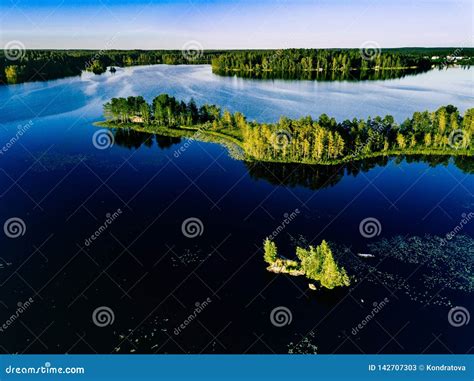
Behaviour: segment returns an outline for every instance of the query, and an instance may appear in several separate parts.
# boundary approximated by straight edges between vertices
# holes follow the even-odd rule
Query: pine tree
[[[296,254],[301,263],[301,268],[309,279],[319,281],[323,287],[331,289],[338,286],[349,286],[350,282],[349,278],[344,268],[339,268],[334,259],[333,254],[327,242],[323,240],[320,245],[315,248],[311,246],[307,249],[297,247]]]
[[[277,257],[277,248],[274,242],[267,238],[266,238],[264,242],[264,261],[271,265],[272,264],[276,261]]]
[[[321,244],[318,248],[320,252],[324,259],[321,270],[320,281],[321,285],[329,289],[332,289],[337,286],[348,286],[350,282],[348,277],[344,269],[339,269],[339,268],[335,261],[331,250],[327,242],[323,240]]]

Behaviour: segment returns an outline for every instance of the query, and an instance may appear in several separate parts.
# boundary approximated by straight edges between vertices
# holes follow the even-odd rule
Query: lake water
[[[472,353],[473,324],[456,327],[447,319],[455,305],[473,312],[472,283],[474,219],[464,225],[446,245],[435,240],[453,231],[474,208],[473,158],[383,159],[337,167],[252,165],[231,159],[224,148],[215,144],[117,131],[114,146],[100,151],[93,145],[94,122],[101,119],[102,104],[113,96],[144,95],[149,101],[157,94],[168,93],[180,99],[194,98],[198,104],[214,103],[260,121],[275,121],[282,115],[293,117],[325,113],[338,119],[391,114],[400,122],[414,112],[453,103],[462,111],[474,105],[473,69],[452,68],[394,80],[357,82],[267,81],[214,76],[208,66],[158,66],[120,69],[114,76],[110,73],[0,87],[0,145],[5,147],[0,156],[0,199],[1,223],[16,216],[24,222],[24,235],[14,239],[1,234],[1,320],[6,323],[13,313],[20,317],[2,327],[0,348],[6,352],[49,353],[202,353],[286,353],[298,343],[296,351],[327,353]],[[349,289],[311,292],[305,279],[267,273],[262,259],[261,242],[294,214],[275,240],[282,254],[291,257],[297,244],[329,240],[355,282]],[[101,328],[93,323],[93,311],[106,306],[113,312],[113,324]],[[201,235],[190,239],[182,233],[182,222],[191,217],[201,220]],[[379,221],[378,235],[370,239],[360,234],[360,221],[369,218]],[[269,319],[276,307],[292,320],[280,328]],[[116,211],[116,219],[104,228],[104,222]],[[87,246],[85,240],[96,232],[100,234]],[[15,140],[19,125],[25,133]],[[182,147],[185,151],[177,158],[173,153]],[[364,259],[358,253],[375,255]],[[31,297],[34,302],[19,306]],[[353,330],[364,321],[363,329]]]

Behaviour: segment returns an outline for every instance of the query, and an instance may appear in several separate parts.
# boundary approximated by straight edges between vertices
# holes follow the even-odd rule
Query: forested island
[[[214,73],[224,75],[232,75],[255,78],[315,79],[319,80],[366,79],[385,79],[402,77],[406,74],[414,74],[428,70],[435,66],[443,66],[455,63],[462,65],[469,65],[473,62],[474,50],[467,49],[466,51],[460,49],[448,51],[441,49],[419,49],[415,48],[383,49],[368,46],[360,49],[284,49],[274,51],[262,50],[223,53],[212,59],[212,68]],[[463,56],[453,54],[453,51],[462,52]]]
[[[240,112],[231,113],[226,110],[222,111],[218,106],[206,104],[198,107],[192,98],[189,102],[179,101],[165,93],[153,98],[152,104],[148,104],[143,97],[114,98],[104,105],[105,122],[98,122],[99,126],[129,128],[139,131],[177,137],[190,137],[195,139],[213,141],[234,147],[240,159],[247,161],[289,163],[322,164],[326,165],[344,163],[373,157],[395,155],[432,155],[473,156],[474,122],[474,108],[469,109],[461,116],[457,107],[450,105],[444,106],[433,112],[426,111],[414,113],[412,117],[399,124],[391,116],[346,120],[339,122],[323,113],[317,120],[309,116],[294,120],[284,117],[275,123],[262,123],[247,120]]]
[[[274,77],[288,77],[308,79],[319,74],[326,75],[330,73],[341,73],[346,75],[350,73],[354,75],[366,74],[375,70],[380,71],[392,70],[401,72],[405,70],[420,71],[431,69],[431,59],[420,55],[402,54],[398,52],[380,52],[372,57],[366,56],[358,49],[337,50],[313,49],[305,50],[290,49],[274,51],[252,51],[224,53],[212,59],[212,71],[219,74],[257,77],[264,77],[270,73]]]
[[[30,81],[40,81],[78,75],[83,71],[89,71],[98,74],[104,73],[108,68],[141,65],[166,64],[212,64],[212,69],[215,74],[259,78],[284,78],[329,80],[352,79],[377,79],[396,78],[404,75],[428,70],[433,67],[444,67],[454,64],[467,66],[474,63],[474,48],[405,48],[381,49],[376,51],[357,49],[290,49],[268,50],[200,50],[198,46],[196,50],[185,51],[179,50],[20,50],[14,52],[0,51],[0,84],[12,84]]]
[[[278,251],[275,243],[267,238],[264,242],[264,260],[269,265],[267,270],[276,273],[284,273],[295,276],[304,275],[309,279],[318,282],[323,288],[331,289],[338,287],[350,285],[350,280],[345,269],[337,265],[330,247],[328,243],[324,240],[316,247],[310,245],[307,249],[300,247],[296,247],[296,255],[299,261],[286,259],[278,255]],[[312,285],[313,290],[316,287]]]
[[[158,50],[154,51],[126,50],[102,50],[98,51],[90,50],[25,50],[23,51],[15,52],[14,59],[9,59],[5,51],[0,51],[0,83],[11,84],[32,81],[41,81],[79,75],[84,71],[89,71],[99,75],[106,72],[108,67],[122,67],[142,65],[165,64],[175,65],[180,64],[209,64],[213,57],[221,53],[220,51],[208,51],[193,55],[187,54],[180,50]]]

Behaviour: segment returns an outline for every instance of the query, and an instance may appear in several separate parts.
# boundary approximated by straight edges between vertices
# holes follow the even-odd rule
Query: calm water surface
[[[92,145],[93,122],[101,119],[102,103],[115,96],[143,95],[149,100],[163,91],[182,99],[194,98],[198,104],[214,103],[261,121],[276,121],[282,114],[294,117],[326,113],[339,119],[391,113],[399,122],[415,112],[451,103],[463,111],[473,105],[473,70],[453,69],[425,73],[396,80],[361,82],[263,81],[213,76],[208,66],[161,66],[120,69],[118,73],[0,87],[0,143],[8,148],[0,156],[0,209],[3,222],[13,216],[24,220],[27,232],[16,240],[1,234],[1,320],[6,321],[29,296],[35,301],[1,335],[1,347],[5,352],[136,353],[285,353],[304,338],[301,349],[308,352],[317,345],[319,353],[443,353],[472,351],[473,324],[457,328],[448,323],[448,312],[456,304],[474,312],[469,274],[474,256],[474,222],[464,225],[459,234],[462,256],[449,244],[442,261],[425,237],[416,250],[405,247],[383,250],[369,245],[398,237],[443,236],[453,230],[474,208],[474,182],[472,158],[419,160],[398,158],[353,164],[343,167],[324,167],[252,165],[230,159],[223,147],[213,144],[117,131],[113,147],[100,151]],[[291,257],[296,243],[331,241],[356,283],[348,290],[310,292],[304,279],[266,273],[260,249],[262,241],[298,208],[299,213],[275,239],[282,254]],[[101,328],[91,321],[94,309],[107,305],[115,315],[114,324]],[[192,216],[201,220],[204,228],[200,237],[186,239],[181,230],[181,223]],[[359,223],[370,216],[382,224],[379,236],[368,239],[360,235]],[[291,323],[279,328],[270,322],[270,312],[277,307],[285,307],[292,313]],[[89,247],[84,241],[104,224],[107,213],[122,212]],[[385,297],[389,301],[359,333],[352,331]],[[176,330],[191,315],[196,316],[184,329]],[[458,285],[452,287],[444,281],[454,275]],[[187,149],[178,158],[172,154],[185,144]],[[376,258],[362,259],[357,253],[372,253]],[[20,125],[26,133],[12,141]],[[396,253],[413,253],[412,262]]]

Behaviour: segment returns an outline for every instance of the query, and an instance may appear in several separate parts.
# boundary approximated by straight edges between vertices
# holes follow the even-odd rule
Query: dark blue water
[[[19,311],[18,302],[34,301],[0,332],[1,348],[4,352],[51,353],[135,352],[140,353],[287,353],[297,342],[306,353],[317,345],[319,353],[466,353],[472,349],[472,324],[455,327],[447,321],[450,309],[459,305],[473,312],[472,279],[474,220],[464,225],[441,254],[432,239],[450,233],[474,208],[474,182],[472,158],[390,158],[336,167],[255,165],[232,160],[221,145],[116,131],[112,148],[100,150],[93,145],[94,122],[101,119],[101,104],[112,96],[144,95],[149,99],[163,91],[184,99],[194,97],[198,103],[210,102],[243,112],[253,119],[272,121],[284,114],[292,116],[326,113],[340,118],[390,113],[401,121],[415,110],[433,109],[450,102],[463,110],[473,105],[472,70],[454,69],[387,81],[361,82],[256,81],[213,76],[208,67],[155,67],[126,69],[115,74],[0,87],[0,140],[6,148],[0,156],[0,197],[1,224],[15,216],[25,222],[25,234],[15,239],[0,233],[2,302],[0,319],[5,322]],[[323,239],[329,240],[354,281],[350,289],[310,292],[306,279],[268,273],[262,260],[261,243],[297,208],[299,212],[275,238],[281,253],[291,258],[296,244],[318,243]],[[114,323],[103,328],[93,324],[93,310],[104,305],[113,311]],[[368,217],[378,219],[382,230],[375,238],[362,237],[358,224]],[[271,323],[270,314],[277,307],[286,307],[292,315],[291,323],[280,328]],[[190,239],[182,233],[182,222],[193,217],[202,222],[201,235]],[[351,332],[385,297],[390,301],[356,335]],[[118,209],[122,212],[89,246],[84,242]],[[404,238],[386,249],[369,245],[400,236]],[[182,330],[176,330],[191,314],[195,316]],[[422,237],[416,245],[406,244],[414,236]],[[376,258],[360,258],[357,253],[372,253]],[[12,142],[19,126],[26,132]],[[173,153],[181,147],[187,148],[178,158]]]

